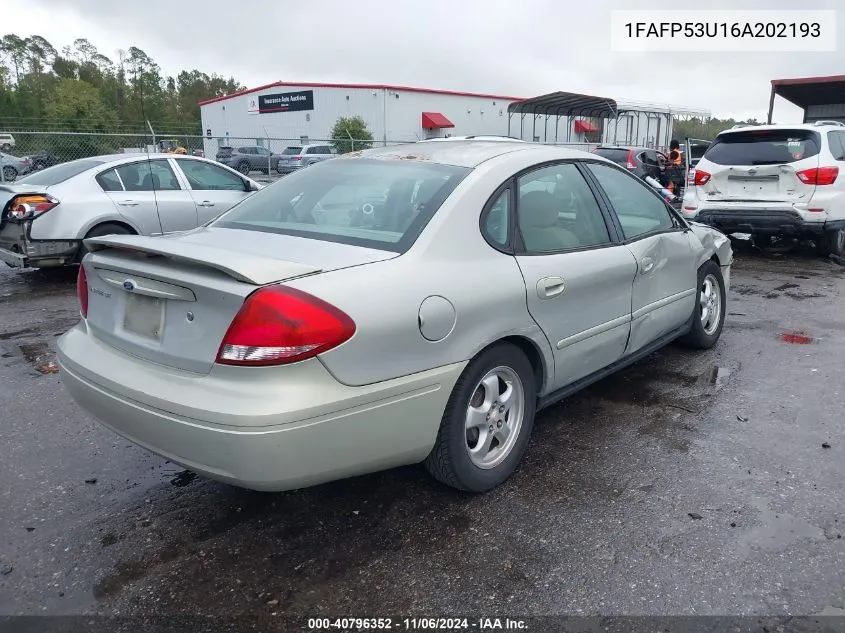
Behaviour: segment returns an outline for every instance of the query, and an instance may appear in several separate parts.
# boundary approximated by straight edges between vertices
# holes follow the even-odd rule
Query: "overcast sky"
[[[766,117],[771,78],[842,74],[845,23],[838,21],[838,53],[696,53],[650,54],[610,52],[610,9],[704,8],[793,9],[802,7],[791,0],[713,1],[706,6],[632,0],[465,0],[144,0],[0,0],[0,32],[44,36],[59,49],[79,36],[89,39],[104,55],[114,58],[114,51],[134,45],[146,51],[169,75],[190,67],[234,77],[249,87],[277,81],[379,83],[494,93],[523,98],[560,90],[624,99],[708,108],[717,117]],[[801,120],[797,109],[779,99],[774,119],[784,122]],[[839,0],[813,0],[811,9],[836,9]]]

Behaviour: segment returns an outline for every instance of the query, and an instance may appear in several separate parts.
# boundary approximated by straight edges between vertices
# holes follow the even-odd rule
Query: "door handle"
[[[537,281],[537,290],[538,296],[542,299],[546,299],[554,297],[563,293],[565,286],[565,281],[560,277],[547,277]]]
[[[117,203],[121,206],[137,206],[140,204],[136,201],[130,200],[124,200]]]
[[[212,207],[216,204],[210,201],[202,201],[204,202],[198,203],[198,206],[203,207]]]
[[[653,269],[654,265],[654,260],[650,257],[644,257],[640,263],[640,270],[642,274],[647,274]]]

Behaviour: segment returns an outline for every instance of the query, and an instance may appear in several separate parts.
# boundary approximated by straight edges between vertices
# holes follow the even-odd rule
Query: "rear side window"
[[[356,160],[326,161],[320,169],[304,169],[282,179],[247,198],[215,221],[211,226],[282,234],[398,252],[403,252],[411,246],[427,223],[458,184],[471,171],[467,168],[416,161]]]
[[[96,179],[98,183],[104,191],[109,192],[122,191],[124,190],[120,180],[114,169],[102,173],[97,176]]]
[[[629,152],[627,149],[604,149],[600,148],[593,152],[597,155],[612,161],[618,164],[626,164]]]
[[[818,155],[820,148],[820,138],[818,133],[810,130],[794,129],[783,130],[753,130],[738,132],[723,133],[717,137],[704,154],[703,158],[716,164],[744,166],[751,165],[768,165],[794,162]]]
[[[827,133],[829,147],[834,159],[838,161],[845,161],[845,132],[833,131]]]

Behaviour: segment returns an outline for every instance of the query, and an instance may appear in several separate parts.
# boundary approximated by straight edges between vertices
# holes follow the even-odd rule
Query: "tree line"
[[[696,139],[712,141],[721,132],[729,129],[735,125],[742,124],[757,125],[762,123],[756,119],[736,120],[732,118],[724,119],[712,118],[706,119],[696,118],[692,118],[688,120],[679,120],[675,121],[673,129],[673,136],[682,143],[685,137]]]
[[[244,88],[237,80],[203,72],[197,69],[180,71],[175,77],[164,75],[157,63],[145,51],[133,46],[119,50],[110,58],[83,37],[59,50],[43,37],[36,35],[25,37],[7,33],[0,40],[0,130],[53,130],[58,131],[147,133],[146,120],[159,125],[163,133],[201,133],[199,101],[227,94]]]

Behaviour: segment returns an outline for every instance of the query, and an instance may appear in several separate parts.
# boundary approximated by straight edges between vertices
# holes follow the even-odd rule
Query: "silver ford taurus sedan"
[[[171,237],[113,236],[91,238],[77,280],[82,321],[58,341],[62,379],[76,401],[111,429],[145,448],[211,478],[252,489],[286,490],[421,461],[438,480],[465,491],[483,492],[503,482],[516,468],[526,450],[536,411],[675,340],[698,349],[712,348],[722,332],[732,256],[729,240],[719,231],[683,220],[647,185],[609,161],[583,152],[524,143],[456,141],[374,149],[325,162],[272,184],[201,228]]]
[[[85,253],[82,243],[86,238],[111,234],[134,234],[152,236],[193,229],[225,211],[262,186],[229,168],[201,158],[163,154],[118,154],[86,158],[60,164],[32,174],[13,183],[0,183],[0,260],[13,267],[52,267],[77,263]]]

